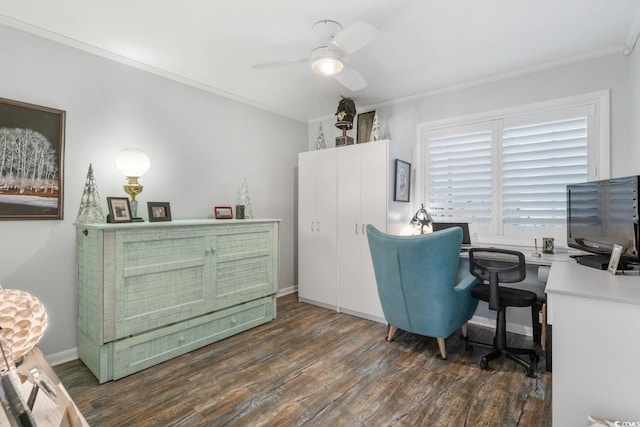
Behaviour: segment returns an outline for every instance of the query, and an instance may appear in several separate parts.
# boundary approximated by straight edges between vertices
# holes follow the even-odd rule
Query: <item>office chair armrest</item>
[[[483,283],[483,280],[476,277],[471,274],[468,274],[456,285],[454,289],[458,292],[471,291],[469,290],[479,284]]]

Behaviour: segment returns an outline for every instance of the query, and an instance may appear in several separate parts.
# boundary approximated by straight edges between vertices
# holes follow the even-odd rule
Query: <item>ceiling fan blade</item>
[[[373,25],[360,21],[356,21],[356,22],[346,27],[335,36],[331,43],[337,46],[340,50],[346,54],[349,54],[354,52],[368,44],[375,38],[378,33],[377,29]]]
[[[251,67],[254,69],[258,70],[275,68],[303,63],[310,61],[308,57],[304,58],[298,58],[283,60],[266,62],[255,64],[254,63]]]
[[[364,88],[367,86],[367,82],[358,71],[351,67],[345,64],[343,70],[339,73],[333,76],[337,81],[348,89],[355,92]]]

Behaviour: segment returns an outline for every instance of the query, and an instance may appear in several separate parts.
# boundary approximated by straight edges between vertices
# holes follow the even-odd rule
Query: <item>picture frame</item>
[[[233,219],[233,208],[230,206],[215,206],[214,209],[214,215],[215,219]]]
[[[357,139],[356,143],[365,143],[370,141],[371,132],[373,127],[373,123],[375,115],[375,110],[369,112],[363,113],[357,115]]]
[[[394,195],[394,201],[405,202],[410,202],[410,192],[411,170],[411,164],[405,161],[396,158],[395,163],[395,172]]]
[[[554,238],[550,238],[544,237],[543,240],[543,246],[542,253],[547,254],[554,254]]]
[[[59,220],[63,219],[63,209],[64,147],[66,111],[8,99],[0,98],[0,141],[9,141],[18,148],[12,151],[0,149],[0,162],[6,166],[1,172],[0,220],[23,220],[42,219]],[[28,151],[19,148],[27,145],[38,149],[42,155],[38,156],[27,155]],[[38,171],[37,176],[33,177],[33,171]]]
[[[617,271],[617,269],[622,252],[622,248],[623,249],[621,245],[614,244],[613,247],[610,259],[607,270],[609,273],[615,275]]]
[[[107,223],[129,223],[133,221],[129,200],[127,197],[107,197],[107,201],[109,213]]]
[[[172,220],[171,214],[170,203],[168,202],[147,202],[148,218],[149,222],[153,222],[170,221]]]

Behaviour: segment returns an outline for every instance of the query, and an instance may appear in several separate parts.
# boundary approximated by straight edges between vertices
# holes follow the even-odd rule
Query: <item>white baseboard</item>
[[[297,291],[297,287],[295,286],[291,286],[291,287],[280,289],[278,291],[276,295],[276,297],[279,297],[287,295],[293,293]]]
[[[507,332],[514,333],[527,336],[533,336],[533,331],[531,327],[519,324],[507,322],[506,328]],[[469,321],[469,323],[493,329],[495,328],[495,319],[490,319],[485,317],[474,315]]]
[[[53,366],[59,365],[68,362],[78,359],[78,348],[73,348],[49,355],[45,355],[45,358],[50,365]]]

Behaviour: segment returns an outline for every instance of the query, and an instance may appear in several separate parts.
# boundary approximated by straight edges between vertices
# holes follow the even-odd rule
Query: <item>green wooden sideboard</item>
[[[168,222],[113,224],[77,224],[78,292],[78,355],[101,383],[121,378],[195,349],[272,320],[276,315],[276,293],[278,288],[279,220],[252,220],[183,220]]]

